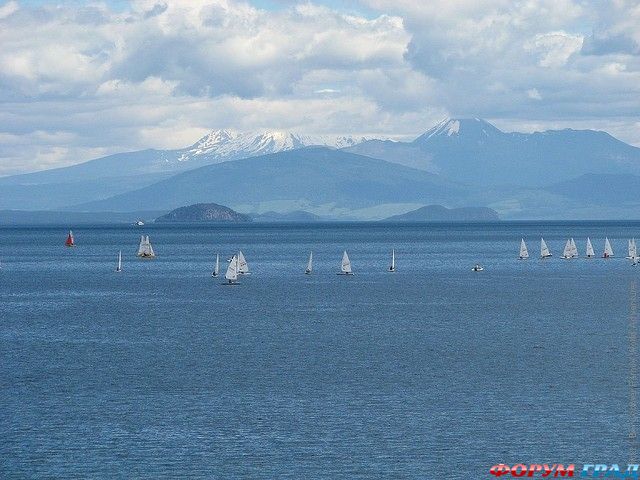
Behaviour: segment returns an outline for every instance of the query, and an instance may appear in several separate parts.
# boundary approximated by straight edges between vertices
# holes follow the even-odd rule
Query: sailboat
[[[578,253],[577,252],[577,248],[573,239],[574,238],[570,238],[566,242],[562,257],[561,258],[565,259],[569,259],[577,257]]]
[[[391,263],[388,269],[389,272],[394,272],[396,271],[395,264],[395,251],[393,248],[392,251]]]
[[[630,239],[628,242],[628,254],[627,259],[633,259],[637,257],[637,249],[635,241],[635,239]]]
[[[339,275],[353,275],[351,264],[350,260],[346,251],[346,249],[343,254],[343,256],[341,266],[341,272],[337,274]]]
[[[238,273],[238,256],[234,255],[228,265],[227,270],[225,274],[226,283],[223,283],[223,285],[237,285]]]
[[[311,274],[312,272],[312,268],[313,254],[311,251],[310,253],[307,266],[305,270],[305,274]]]
[[[605,244],[603,256],[605,259],[613,257],[614,255],[610,242],[608,238],[605,238]]]
[[[117,267],[115,271],[117,272],[121,272],[122,270],[122,258],[121,251],[119,251],[118,258]]]
[[[216,254],[216,260],[214,269],[212,273],[212,277],[217,277],[219,273],[219,254]]]
[[[587,238],[586,251],[586,257],[589,258],[593,258],[595,257],[595,253],[591,242],[589,237]]]
[[[541,239],[541,257],[542,259],[547,258],[552,256],[552,255],[546,243],[542,237]]]
[[[155,254],[153,248],[150,243],[149,236],[142,235],[141,238],[137,255],[138,257],[146,259],[151,259],[155,258]]]
[[[529,257],[529,255],[527,247],[525,242],[524,239],[521,239],[519,258],[521,260],[530,258]]]
[[[242,252],[240,251],[239,250],[237,257],[238,267],[237,265],[238,270],[238,274],[246,275],[250,274],[248,265],[244,256]]]
[[[65,246],[68,247],[76,247],[74,237],[72,231],[70,230],[68,234],[67,238],[65,242]]]

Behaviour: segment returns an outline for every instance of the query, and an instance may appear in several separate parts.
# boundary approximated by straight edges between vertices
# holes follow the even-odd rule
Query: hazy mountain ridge
[[[126,211],[140,205],[152,204],[159,209],[171,209],[182,205],[205,202],[215,202],[245,213],[258,213],[272,210],[282,212],[302,210],[321,216],[334,216],[349,215],[354,210],[398,203],[446,203],[461,206],[469,187],[451,182],[436,175],[383,161],[341,151],[319,147],[295,150],[206,166],[185,172],[153,185],[104,200],[77,206],[81,210],[95,210]]]
[[[449,119],[435,126],[411,142],[390,142],[368,141],[347,149],[351,152],[358,153],[437,173],[454,180],[477,185],[519,185],[525,187],[541,187],[589,173],[602,174],[640,174],[640,149],[620,141],[605,132],[567,129],[530,133],[505,133],[486,121],[479,119]]]
[[[496,221],[500,220],[498,213],[493,209],[485,207],[470,207],[454,208],[450,209],[440,205],[428,205],[406,213],[389,217],[384,220],[389,221]]]
[[[640,201],[635,197],[640,176],[640,149],[624,143],[603,132],[570,129],[531,133],[505,133],[482,119],[449,119],[438,124],[410,142],[404,142],[356,137],[316,136],[277,131],[243,133],[226,130],[213,131],[191,146],[180,150],[150,150],[112,155],[73,166],[0,179],[0,208],[32,210],[87,210],[95,211],[167,210],[188,204],[216,201],[256,216],[273,210],[277,216],[297,211],[305,211],[323,218],[381,219],[432,203],[448,207],[485,206],[495,209],[503,218],[630,218],[640,216]],[[330,147],[318,149],[307,145],[325,142]],[[281,153],[289,153],[280,160],[274,161]],[[213,171],[201,168],[221,166]]]

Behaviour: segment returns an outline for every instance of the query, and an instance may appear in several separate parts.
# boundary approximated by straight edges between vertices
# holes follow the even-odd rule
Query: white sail
[[[228,266],[227,270],[225,274],[225,278],[231,283],[235,282],[237,280],[238,276],[238,259],[239,258],[234,255],[228,265]]]
[[[392,253],[391,264],[389,268],[390,273],[391,272],[395,272],[395,251],[396,250],[392,249]]]
[[[571,241],[572,240],[568,239],[565,245],[563,253],[562,258],[571,258],[572,254],[572,250]]]
[[[346,274],[351,274],[352,272],[351,263],[348,256],[346,249],[343,254],[343,256],[341,266],[341,271]]]
[[[628,259],[633,259],[637,257],[637,249],[635,241],[635,239],[630,239],[628,242]]]
[[[150,257],[155,257],[155,254],[152,246],[149,239],[149,236],[146,237],[146,242],[147,246],[148,254]]]
[[[524,239],[521,239],[520,249],[519,256],[520,259],[525,259],[529,258],[528,250],[525,242]]]
[[[248,274],[249,272],[249,268],[245,258],[242,252],[240,251],[239,250],[237,258],[238,266],[238,273],[241,274]]]
[[[610,242],[608,238],[605,238],[605,245],[604,249],[603,258],[609,258],[614,256],[614,255]]]
[[[119,251],[118,260],[116,271],[117,272],[121,272],[122,270],[122,258],[121,251]]]
[[[595,253],[591,242],[589,236],[587,239],[586,250],[586,254],[587,258],[590,258],[595,257]]]
[[[576,244],[573,238],[570,239],[571,243],[571,252],[572,258],[577,257],[579,256]]]
[[[541,258],[545,258],[553,256],[552,255],[546,243],[542,237],[541,240]]]
[[[310,253],[307,266],[305,272],[307,274],[313,273],[312,272],[313,253],[314,252],[310,252]]]
[[[214,269],[212,273],[213,278],[214,277],[218,276],[219,272],[219,254],[216,255],[216,260]]]
[[[145,239],[144,235],[142,235],[140,241],[139,247],[137,253],[138,256],[142,256],[144,254],[145,250]]]

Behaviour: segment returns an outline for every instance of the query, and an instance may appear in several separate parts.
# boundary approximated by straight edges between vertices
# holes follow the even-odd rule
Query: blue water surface
[[[628,237],[640,237],[640,222],[505,223],[486,224],[261,224],[214,226],[75,226],[76,248],[64,248],[67,226],[0,227],[0,478],[129,478],[392,479],[492,478],[488,468],[497,463],[638,463],[638,337],[640,270],[625,259]],[[238,286],[228,287],[210,276],[217,252],[224,261],[241,248],[252,271]],[[587,235],[600,254],[607,235],[617,256],[612,259],[559,259],[568,236],[574,237],[583,255]],[[148,233],[158,257],[149,262],[135,257],[139,236]],[[337,276],[343,249],[348,250],[356,276]],[[555,257],[538,260],[540,235],[546,239]],[[527,240],[532,259],[517,261],[521,237]],[[314,273],[303,275],[309,251],[314,250]],[[392,247],[396,250],[397,273],[387,273]],[[119,249],[123,251],[124,272],[114,273]],[[476,261],[486,266],[483,272],[470,271]]]

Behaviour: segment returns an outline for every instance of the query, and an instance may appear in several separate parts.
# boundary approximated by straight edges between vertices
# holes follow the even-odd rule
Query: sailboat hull
[[[340,272],[338,273],[337,274],[337,275],[346,276],[352,276],[355,274],[351,272],[351,273],[344,272]]]

